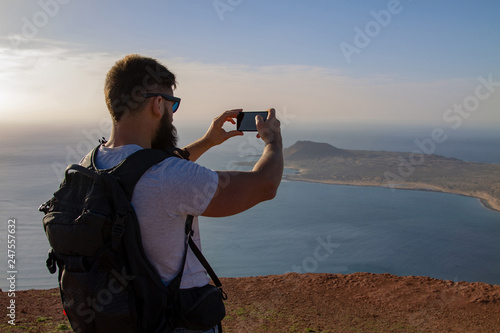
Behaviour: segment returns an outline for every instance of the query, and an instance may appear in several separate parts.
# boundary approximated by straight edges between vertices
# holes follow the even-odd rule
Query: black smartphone
[[[267,119],[268,112],[266,111],[249,111],[247,112],[240,112],[237,117],[237,130],[240,131],[257,131],[255,119],[256,115],[261,115],[264,121]]]

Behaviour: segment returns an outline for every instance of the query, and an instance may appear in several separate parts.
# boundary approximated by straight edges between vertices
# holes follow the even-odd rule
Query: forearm
[[[276,195],[281,180],[283,169],[283,157],[281,144],[273,143],[267,144],[261,157],[254,167],[252,171],[218,171],[219,181],[217,190],[211,202],[203,214],[203,216],[218,217],[234,215],[250,208],[261,202],[273,199]]]
[[[189,156],[189,160],[194,162],[195,161],[202,155],[211,148],[214,147],[204,138],[206,137],[203,137],[184,147],[183,149],[187,149],[190,155]]]
[[[283,150],[281,141],[275,141],[266,145],[262,155],[258,162],[254,165],[253,171],[259,173],[269,190],[274,196],[277,190],[282,178],[283,170],[284,166],[283,155]]]
[[[228,139],[235,136],[242,135],[244,134],[238,130],[227,131],[223,129],[224,122],[230,122],[235,124],[234,120],[237,116],[241,109],[233,109],[225,112],[218,117],[214,119],[210,127],[203,137],[183,148],[188,150],[190,154],[190,160],[195,161],[209,149],[224,142]]]

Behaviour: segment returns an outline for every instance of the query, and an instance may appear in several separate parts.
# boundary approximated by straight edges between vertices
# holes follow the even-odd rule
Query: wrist
[[[266,143],[265,146],[269,146],[274,148],[281,149],[283,148],[282,140],[278,139],[279,140],[273,140]]]
[[[188,151],[187,147],[185,147],[183,148],[178,150],[179,155],[184,159],[189,160],[190,154],[189,149]]]
[[[282,137],[280,133],[273,133],[273,135],[270,135],[267,140],[266,145],[270,144],[280,146],[282,147]]]
[[[205,148],[207,150],[217,145],[216,143],[211,140],[209,136],[205,135],[198,140],[198,144]]]

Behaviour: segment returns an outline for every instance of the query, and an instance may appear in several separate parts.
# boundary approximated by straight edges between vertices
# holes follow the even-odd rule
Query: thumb
[[[256,128],[259,133],[264,126],[264,122],[263,118],[259,115],[256,115],[255,119],[256,123]]]

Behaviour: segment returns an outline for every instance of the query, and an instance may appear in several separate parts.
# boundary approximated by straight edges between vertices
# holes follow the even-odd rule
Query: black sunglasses
[[[141,95],[145,98],[160,96],[165,99],[170,101],[174,102],[174,103],[172,107],[172,111],[174,114],[177,110],[180,104],[181,99],[173,96],[160,93],[145,93]]]

